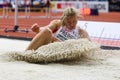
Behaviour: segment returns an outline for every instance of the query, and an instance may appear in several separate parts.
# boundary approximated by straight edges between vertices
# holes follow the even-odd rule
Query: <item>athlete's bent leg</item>
[[[41,30],[37,35],[36,33],[36,35],[32,40],[26,50],[35,50],[41,46],[49,43],[52,42],[52,35],[51,31],[46,28],[46,29]]]

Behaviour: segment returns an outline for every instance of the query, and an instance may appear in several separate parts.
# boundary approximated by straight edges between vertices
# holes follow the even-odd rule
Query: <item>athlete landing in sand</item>
[[[78,14],[76,9],[72,7],[69,7],[65,9],[62,16],[60,20],[55,20],[51,21],[48,25],[42,28],[38,27],[40,26],[36,24],[33,24],[32,28],[31,26],[32,31],[37,33],[35,37],[33,38],[31,42],[28,46],[26,50],[33,50],[31,49],[35,50],[39,47],[41,46],[49,43],[58,41],[62,41],[70,39],[86,38],[89,40],[91,40],[87,32],[76,25],[79,17],[81,16]]]

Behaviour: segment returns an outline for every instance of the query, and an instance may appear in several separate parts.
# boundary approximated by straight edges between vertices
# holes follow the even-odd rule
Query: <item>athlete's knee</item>
[[[52,31],[48,28],[46,28],[42,30],[43,33],[48,35],[52,35]]]

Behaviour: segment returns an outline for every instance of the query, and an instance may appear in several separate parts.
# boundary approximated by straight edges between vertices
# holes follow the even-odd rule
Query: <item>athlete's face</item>
[[[77,22],[77,16],[69,16],[71,17],[66,17],[66,27],[71,30],[75,29]]]

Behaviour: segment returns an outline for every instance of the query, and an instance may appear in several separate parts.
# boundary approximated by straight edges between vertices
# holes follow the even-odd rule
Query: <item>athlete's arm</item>
[[[61,25],[61,21],[59,20],[54,20],[52,21],[47,25],[43,27],[41,27],[36,23],[31,26],[31,30],[36,33],[39,33],[42,29],[47,28],[51,31],[54,32],[59,29],[59,28]]]
[[[49,25],[45,26],[51,29],[53,33],[54,31],[59,29],[61,25],[61,21],[59,20],[55,20],[51,21]]]
[[[91,41],[91,39],[89,35],[86,30],[79,28],[79,34],[80,38],[86,38]]]

